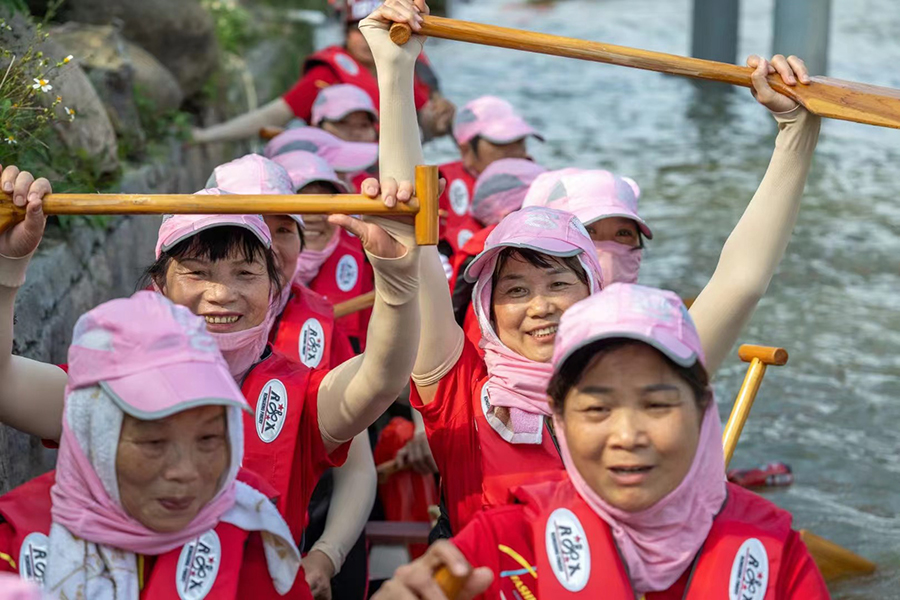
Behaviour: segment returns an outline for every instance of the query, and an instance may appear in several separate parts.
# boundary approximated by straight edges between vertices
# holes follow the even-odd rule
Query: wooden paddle
[[[270,140],[276,137],[285,131],[286,129],[282,127],[269,126],[265,126],[260,128],[259,133],[259,137],[264,140]]]
[[[401,204],[394,208],[386,208],[381,199],[374,199],[361,195],[230,195],[198,195],[176,194],[165,195],[129,194],[50,194],[43,199],[43,212],[47,215],[137,215],[160,214],[242,214],[250,212],[257,214],[347,214],[376,215],[407,215],[415,217],[416,238],[418,245],[436,245],[438,240],[438,169],[434,166],[417,166],[415,182],[416,197],[407,204]],[[9,194],[0,191],[0,232],[25,218],[25,209],[14,205]]]
[[[420,33],[428,36],[630,67],[747,87],[751,87],[751,68],[705,60],[539,33],[431,16],[426,16]],[[811,112],[820,116],[900,129],[900,90],[874,86],[824,77],[813,77],[810,84],[786,85],[777,74],[767,77],[774,90],[795,100]],[[395,23],[391,29],[391,38],[400,45],[407,42],[412,32],[407,24]]]
[[[373,306],[375,298],[375,290],[362,294],[343,302],[334,305],[334,316],[336,319]]]
[[[768,366],[782,366],[788,362],[788,353],[782,348],[742,345],[738,353],[742,361],[751,363],[737,397],[723,435],[726,470],[731,460],[736,446]],[[875,564],[860,556],[807,530],[801,530],[800,534],[827,582],[844,576],[871,574],[877,569]]]

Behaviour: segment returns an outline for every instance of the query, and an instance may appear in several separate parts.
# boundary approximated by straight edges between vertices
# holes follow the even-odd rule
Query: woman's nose
[[[538,294],[531,299],[528,306],[528,316],[534,318],[539,318],[544,317],[555,312],[556,308],[552,301],[542,294]]]
[[[610,424],[611,431],[610,442],[613,446],[622,449],[633,449],[646,443],[646,437],[641,422],[641,418],[633,411],[625,409],[621,409],[614,412],[611,416],[612,420]]]

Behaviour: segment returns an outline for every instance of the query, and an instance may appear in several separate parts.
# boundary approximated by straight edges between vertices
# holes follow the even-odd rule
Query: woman
[[[337,84],[326,87],[319,92],[312,106],[310,123],[314,127],[318,127],[346,141],[355,142],[376,142],[378,119],[377,111],[371,98],[360,88],[352,84]]]
[[[620,177],[608,171],[565,169],[548,173],[537,179],[524,200],[523,206],[547,206],[573,213],[581,220],[591,237],[607,284],[616,282],[637,283],[644,245],[644,238],[653,239],[652,231],[638,213],[639,188],[635,181],[626,177]]]
[[[460,531],[478,510],[506,502],[505,489],[533,478],[533,471],[563,466],[540,421],[551,414],[544,395],[549,378],[551,349],[560,317],[572,304],[590,295],[588,262],[595,261],[593,243],[581,227],[583,238],[573,233],[568,247],[551,235],[545,244],[537,231],[530,251],[516,250],[516,228],[507,228],[506,236],[499,235],[502,225],[491,234],[490,246],[483,255],[490,268],[469,269],[472,279],[477,279],[473,302],[478,312],[486,356],[482,361],[455,321],[450,298],[439,283],[443,275],[435,250],[425,249],[422,258],[422,315],[425,323],[413,372],[414,388],[410,403],[422,413],[434,457],[442,476],[442,489],[449,520],[449,531]],[[808,79],[801,60],[776,57],[772,66],[760,58],[752,77],[756,98],[775,114],[781,128],[772,162],[759,189],[723,249],[718,268],[690,312],[697,325],[710,373],[714,373],[728,354],[768,284],[789,240],[818,132],[818,120],[790,100],[773,92],[765,80],[771,69],[776,70],[789,86]],[[381,169],[407,176],[421,156],[410,95],[413,62],[423,40],[419,35],[398,51],[388,37],[389,22],[402,19],[418,32],[426,6],[419,0],[391,0],[361,24],[383,78],[380,95],[393,100],[381,106]],[[575,264],[570,259],[576,245],[592,255],[578,254]],[[484,418],[491,427],[475,425]]]
[[[173,597],[211,598],[279,597],[292,588],[301,558],[289,529],[270,499],[274,493],[254,474],[241,470],[243,454],[242,412],[249,409],[203,320],[155,292],[143,291],[128,299],[112,300],[83,315],[76,324],[69,352],[69,373],[57,470],[0,497],[4,522],[0,530],[3,553],[19,558],[19,576],[42,585],[49,597],[109,600]]]
[[[345,463],[323,475],[311,498],[304,547],[304,571],[314,597],[329,597],[334,583],[335,590],[356,597],[364,597],[368,579],[365,540],[362,534],[376,496],[376,472],[367,432],[355,436]],[[273,309],[275,315],[268,340],[275,351],[308,367],[327,370],[353,357],[354,353],[346,336],[335,328],[333,306],[323,297],[304,286],[292,282],[303,245],[304,219],[297,215],[266,215],[264,219],[272,235],[272,246],[283,287],[279,301]],[[339,180],[321,159],[312,154],[297,151],[288,155],[305,155],[308,160],[294,164],[295,168],[290,174],[274,162],[255,154],[248,155],[217,167],[207,182],[207,187],[217,187],[236,194],[293,194],[295,189],[300,193],[335,193]]]
[[[324,469],[342,463],[350,441],[376,419],[404,388],[414,359],[418,320],[416,305],[418,258],[411,227],[392,221],[380,221],[405,243],[400,243],[377,224],[340,216],[329,217],[336,224],[351,229],[367,249],[379,284],[373,313],[380,318],[372,328],[373,351],[326,372],[315,372],[266,349],[271,300],[278,296],[279,280],[267,229],[261,217],[249,215],[180,216],[169,216],[162,224],[157,247],[158,259],[149,272],[162,294],[205,318],[246,398],[256,410],[254,420],[248,419],[245,463],[252,466],[286,498],[282,510],[296,540],[302,537],[309,495]],[[23,430],[52,439],[58,438],[65,374],[56,367],[5,354],[0,359],[0,368],[5,384],[0,392],[0,419]],[[27,203],[28,219],[0,235],[0,254],[10,258],[0,258],[0,312],[11,316],[16,286],[22,284],[27,259],[40,240],[44,221],[39,205],[50,184],[8,166],[0,175],[0,184],[13,186],[15,202]],[[12,347],[11,317],[0,328],[0,339],[6,348]],[[406,191],[385,198],[388,205],[410,198]]]
[[[394,581],[384,587],[384,598],[428,597],[428,579],[437,565],[452,565],[467,575],[467,563],[485,567],[470,584],[477,594],[494,575],[485,597],[590,598],[665,600],[687,598],[808,599],[829,598],[825,584],[799,534],[791,528],[791,515],[751,492],[725,482],[721,427],[699,336],[684,305],[674,293],[628,284],[616,284],[575,305],[562,317],[553,356],[553,373],[549,388],[555,430],[567,474],[563,481],[528,484],[512,491],[516,504],[481,513],[443,548],[433,547],[419,563],[398,571]]]

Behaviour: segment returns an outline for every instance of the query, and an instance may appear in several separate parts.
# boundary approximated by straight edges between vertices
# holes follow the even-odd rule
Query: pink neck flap
[[[294,281],[303,285],[308,286],[318,274],[322,265],[333,254],[339,243],[341,238],[341,230],[337,228],[325,247],[321,251],[316,251],[305,249],[300,253],[294,277]]]

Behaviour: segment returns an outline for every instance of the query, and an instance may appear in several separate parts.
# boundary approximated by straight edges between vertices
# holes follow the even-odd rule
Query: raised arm
[[[257,137],[262,127],[271,126],[281,127],[288,123],[294,115],[290,106],[280,97],[263,106],[222,123],[203,129],[194,129],[192,136],[193,142],[200,144],[240,140]]]
[[[424,40],[421,36],[414,36],[405,46],[398,46],[389,39],[389,26],[392,21],[409,21],[415,32],[418,28],[418,13],[427,14],[428,9],[423,0],[388,0],[383,7],[359,25],[373,53],[379,75],[380,111],[380,136],[379,159],[382,181],[412,181],[415,166],[423,161],[414,101],[413,84],[416,59],[421,52]],[[423,403],[427,404],[434,400],[437,384],[459,358],[465,338],[462,330],[455,320],[446,276],[436,246],[421,248],[420,269],[421,288],[420,307],[423,324],[419,341],[419,351],[413,371],[413,378]]]
[[[765,74],[777,71],[789,85],[808,81],[806,67],[795,57],[775,56],[770,65],[764,60],[752,55],[747,64],[756,68],[753,77],[755,98],[774,113],[779,129],[772,158],[761,184],[724,246],[715,272],[690,309],[700,336],[710,374],[714,374],[727,356],[766,290],[788,244],[796,221],[805,184],[818,137],[820,120],[786,97],[776,93],[766,83]]]
[[[56,440],[60,438],[64,391],[67,379],[66,374],[56,366],[13,355],[12,350],[14,335],[14,309],[17,290],[24,283],[27,266],[42,237],[45,220],[41,206],[42,198],[51,191],[49,182],[43,178],[35,180],[29,172],[21,172],[14,166],[0,167],[0,189],[13,195],[15,205],[28,207],[26,220],[0,234],[0,422],[42,438]]]

